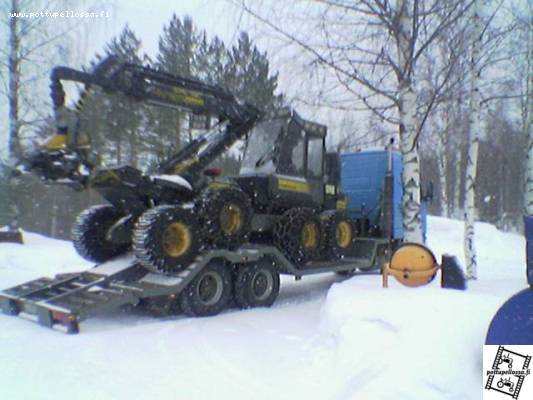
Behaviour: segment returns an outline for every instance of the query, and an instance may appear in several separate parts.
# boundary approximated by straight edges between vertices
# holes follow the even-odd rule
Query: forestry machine
[[[340,191],[340,163],[338,154],[325,152],[326,127],[306,121],[288,108],[266,116],[249,104],[243,104],[221,88],[193,79],[187,79],[147,67],[121,62],[114,58],[106,58],[89,73],[65,67],[55,67],[51,74],[51,95],[55,111],[56,133],[25,161],[27,169],[35,171],[44,181],[70,185],[79,190],[93,187],[109,204],[90,207],[79,215],[73,229],[73,243],[80,255],[91,261],[103,262],[131,249],[141,264],[149,270],[173,274],[191,264],[200,253],[214,248],[237,249],[245,242],[274,244],[299,268],[304,268],[306,263],[321,258],[342,258],[352,247],[359,221],[350,221],[345,213],[347,199]],[[102,94],[119,94],[135,101],[218,118],[216,126],[191,141],[175,154],[159,164],[155,173],[147,174],[131,166],[97,168],[91,149],[90,133],[80,128],[80,116],[86,94],[96,89]],[[246,148],[239,176],[220,176],[220,170],[208,166],[237,141],[246,138]],[[85,84],[84,90],[75,109],[66,107],[63,80]]]

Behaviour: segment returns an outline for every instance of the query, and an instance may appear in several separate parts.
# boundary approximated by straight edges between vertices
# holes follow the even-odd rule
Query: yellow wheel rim
[[[241,208],[235,204],[225,204],[220,214],[220,225],[222,230],[224,234],[228,235],[232,235],[238,233],[242,226],[243,216],[243,212]]]
[[[180,222],[170,224],[164,231],[163,234],[163,238],[162,242],[165,253],[169,256],[173,257],[177,257],[181,256],[186,253],[189,249],[191,245],[192,240],[190,231],[187,226]]]
[[[310,249],[316,248],[318,246],[319,238],[319,232],[317,224],[313,222],[309,222],[304,225],[302,232],[302,243],[305,248]]]
[[[336,239],[337,245],[341,248],[347,248],[350,244],[352,240],[352,231],[351,226],[348,222],[344,221],[342,221],[337,225],[336,230]]]

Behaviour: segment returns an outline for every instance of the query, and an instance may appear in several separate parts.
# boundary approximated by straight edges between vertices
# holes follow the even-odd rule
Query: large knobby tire
[[[354,229],[354,225],[345,212],[341,211],[332,210],[322,213],[321,220],[324,228],[325,238],[324,252],[327,257],[336,258],[343,258],[350,255],[353,249],[354,241],[356,234]]]
[[[98,262],[104,262],[124,252],[129,248],[129,244],[117,244],[110,241],[106,238],[109,229],[124,215],[111,205],[96,205],[85,210],[78,216],[72,230],[72,238],[73,244],[78,254],[89,261]]]
[[[224,187],[222,188],[208,188],[201,196],[197,205],[197,210],[203,221],[204,237],[206,243],[213,246],[233,249],[237,248],[246,241],[251,228],[252,213],[253,213],[250,200],[246,194],[238,188],[232,187]]]
[[[143,266],[153,271],[168,273],[178,272],[194,261],[198,254],[201,244],[201,237],[199,225],[191,210],[169,205],[155,207],[142,214],[135,227],[133,238],[133,248],[138,259]]]
[[[323,229],[319,218],[313,210],[308,208],[293,208],[285,212],[279,219],[274,228],[274,244],[294,263],[300,266],[307,262],[318,258],[322,252],[323,244]]]
[[[234,297],[236,305],[243,309],[257,307],[270,307],[274,302],[279,294],[280,284],[280,279],[278,271],[272,263],[267,260],[262,260],[256,264],[246,264],[238,267],[235,283],[234,292]]]
[[[194,279],[182,292],[179,299],[180,308],[186,315],[193,316],[210,316],[218,314],[228,306],[232,298],[233,286],[232,277],[232,273],[228,266],[223,262],[219,260],[214,260],[203,268],[201,272]]]

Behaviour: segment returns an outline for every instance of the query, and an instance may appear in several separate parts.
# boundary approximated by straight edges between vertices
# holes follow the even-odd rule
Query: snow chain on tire
[[[246,241],[251,228],[252,212],[252,208],[250,200],[246,194],[238,188],[230,187],[225,187],[221,188],[208,188],[202,195],[196,207],[198,214],[202,219],[202,223],[204,239],[206,243],[212,246],[233,249],[237,248]]]
[[[285,212],[279,219],[274,228],[274,243],[292,262],[300,266],[311,260],[319,258],[323,245],[323,231],[320,220],[315,211],[309,208],[293,208]]]
[[[327,257],[342,258],[350,255],[353,248],[353,242],[356,236],[354,225],[347,215],[345,211],[330,210],[322,213],[321,216],[321,220],[324,228],[325,240],[324,252]]]
[[[72,230],[72,238],[73,244],[78,254],[87,260],[95,262],[104,262],[122,253],[128,249],[129,244],[116,244],[107,240],[106,236],[110,228],[124,215],[111,205],[97,205],[84,210],[77,218]]]
[[[185,209],[178,206],[165,205],[152,208],[141,215],[134,229],[133,242],[133,247],[136,255],[141,264],[152,271],[170,273],[179,271],[194,261],[201,248],[201,235],[199,225],[196,218],[190,209]]]

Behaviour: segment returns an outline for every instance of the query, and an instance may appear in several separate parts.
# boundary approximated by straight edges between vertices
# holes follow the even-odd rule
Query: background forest
[[[225,42],[204,27],[197,26],[191,17],[175,15],[165,24],[159,36],[158,52],[149,56],[142,51],[142,39],[127,24],[85,68],[89,69],[106,55],[114,55],[129,62],[140,63],[186,77],[192,76],[223,87],[241,100],[250,102],[264,110],[283,105],[293,106],[306,118],[329,125],[329,150],[352,151],[383,147],[398,130],[384,103],[372,103],[372,97],[362,89],[348,87],[345,77],[332,82],[324,71],[328,61],[335,64],[342,75],[344,56],[335,53],[342,45],[326,47],[330,60],[317,51],[309,53],[308,49],[321,49],[312,36],[301,38],[290,29],[313,23],[335,17],[340,26],[315,27],[324,39],[341,29],[337,11],[352,12],[344,1],[319,1],[321,13],[308,8],[289,10],[276,1],[228,1],[239,13],[239,32],[231,42]],[[52,133],[51,107],[47,92],[47,75],[54,64],[77,65],[78,30],[90,31],[96,27],[67,25],[60,33],[50,21],[10,18],[6,12],[2,17],[0,76],[2,80],[0,90],[4,105],[16,104],[16,113],[11,106],[0,108],[9,122],[9,134],[0,172],[0,226],[11,224],[58,238],[67,238],[74,218],[83,208],[102,201],[95,192],[78,193],[66,188],[45,186],[33,176],[11,177],[15,159],[33,148],[38,140]],[[505,230],[520,230],[525,206],[526,157],[531,120],[531,95],[532,19],[530,2],[500,2],[484,1],[482,17],[483,35],[479,65],[482,100],[475,201],[477,219],[490,222]],[[463,218],[469,145],[470,116],[469,95],[470,86],[468,41],[473,1],[442,2],[463,10],[431,44],[431,50],[420,55],[412,82],[417,94],[417,108],[421,121],[416,139],[420,160],[421,182],[434,182],[435,196],[429,210],[431,214]],[[129,164],[146,169],[186,144],[197,132],[189,115],[135,104],[123,98],[93,95],[86,100],[82,115],[85,130],[92,135],[94,148],[104,164]],[[238,148],[216,162],[229,174],[238,171],[240,153]],[[39,1],[3,0],[2,10],[17,10],[40,5]],[[365,64],[374,69],[386,62],[374,57],[365,63],[354,56],[349,62],[355,72]],[[427,13],[439,13],[439,9],[426,9]],[[362,78],[354,72],[351,78],[356,81]],[[74,2],[58,1],[58,5],[69,5]],[[333,90],[344,86],[344,93]],[[79,88],[72,88],[73,99]],[[368,106],[361,110],[361,101]]]

